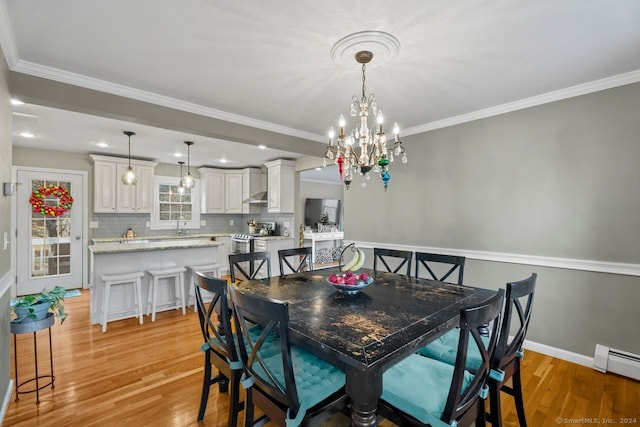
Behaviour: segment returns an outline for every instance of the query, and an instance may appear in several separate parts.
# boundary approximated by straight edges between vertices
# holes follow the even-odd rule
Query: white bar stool
[[[139,319],[139,323],[143,324],[142,298],[141,295],[141,280],[144,275],[144,272],[134,272],[130,273],[109,275],[102,275],[101,279],[104,284],[104,290],[101,310],[102,310],[101,316],[102,332],[106,332],[109,312],[111,286],[120,285],[132,285],[134,293],[134,302],[137,306],[137,312]]]
[[[186,268],[182,267],[176,267],[171,269],[159,270],[148,270],[147,273],[151,276],[149,294],[149,298],[147,304],[147,310],[150,303],[151,305],[151,312],[147,311],[147,314],[152,314],[152,322],[155,322],[157,302],[157,289],[160,279],[174,279],[176,305],[174,309],[179,309],[181,306],[183,315],[186,314],[184,285],[184,273],[186,272]]]
[[[190,306],[192,298],[194,302],[194,312],[197,312],[197,306],[195,302],[195,286],[197,286],[194,280],[193,270],[197,270],[199,272],[204,274],[209,273],[213,273],[214,276],[219,277],[220,275],[220,269],[224,267],[223,264],[217,263],[212,264],[202,265],[195,265],[187,266],[189,270],[188,275],[189,279],[188,283],[190,283],[189,288],[189,297],[187,305]],[[205,290],[200,292],[206,292]]]

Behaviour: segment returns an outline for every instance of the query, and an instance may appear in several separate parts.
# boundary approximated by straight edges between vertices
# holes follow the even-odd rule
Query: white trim
[[[427,247],[386,243],[355,241],[357,245],[363,248],[385,247],[391,249],[406,250],[420,252],[432,252],[460,256],[464,256],[468,259],[497,262],[501,262],[557,268],[634,276],[640,276],[640,264],[623,263],[565,258],[549,257],[532,255],[456,249],[432,247]],[[355,242],[352,240],[346,239],[345,244]]]
[[[523,345],[524,348],[532,351],[563,360],[580,365],[592,368],[593,366],[594,358],[565,350],[534,342],[527,340],[526,339]],[[524,356],[526,359],[526,351]]]
[[[10,269],[0,280],[0,298],[5,292],[10,291],[11,287],[15,282],[16,271],[14,269]],[[11,298],[14,295],[10,294]]]
[[[508,103],[491,107],[429,123],[402,130],[403,135],[412,135],[447,127],[503,114],[536,106],[608,89],[628,84],[636,83],[640,81],[640,70],[633,71],[570,87],[523,99]]]
[[[17,51],[11,23],[9,17],[5,1],[0,0],[0,45],[3,51],[8,65],[11,70],[18,60],[18,53]]]
[[[154,93],[118,84],[71,72],[18,59],[19,60],[9,65],[12,71],[52,80],[120,96],[162,106],[252,127],[274,132],[319,142],[325,142],[326,137],[280,125],[239,115]]]
[[[9,404],[10,399],[13,393],[13,381],[14,380],[10,379],[9,380],[2,404],[2,407],[0,407],[0,425],[3,424],[5,414]]]

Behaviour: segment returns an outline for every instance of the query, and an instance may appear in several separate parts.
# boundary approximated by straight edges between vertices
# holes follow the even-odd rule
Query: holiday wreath
[[[32,206],[33,213],[41,213],[46,216],[55,217],[61,216],[72,208],[73,198],[66,189],[61,186],[49,185],[51,186],[41,187],[33,191],[29,201]],[[45,204],[45,197],[54,196],[58,198],[58,206],[49,205]]]

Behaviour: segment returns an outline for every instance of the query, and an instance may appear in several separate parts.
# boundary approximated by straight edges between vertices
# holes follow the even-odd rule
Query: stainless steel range
[[[253,235],[245,234],[234,234],[231,239],[231,254],[254,252],[255,244]]]

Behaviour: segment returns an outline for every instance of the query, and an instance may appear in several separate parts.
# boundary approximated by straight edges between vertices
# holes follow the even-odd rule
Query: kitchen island
[[[146,273],[142,288],[143,309],[146,313],[148,293],[148,276],[146,272],[151,269],[163,269],[193,265],[219,263],[226,264],[225,255],[228,249],[222,240],[223,235],[209,236],[179,236],[182,238],[150,239],[140,238],[124,240],[118,239],[98,241],[89,247],[90,255],[89,273],[91,292],[90,315],[92,324],[100,324],[103,293],[103,284],[100,277],[105,274],[121,274],[139,271]],[[136,305],[130,287],[116,286],[111,289],[109,321],[122,319],[136,316]],[[158,312],[175,308],[173,286],[160,286],[158,290]],[[185,295],[189,295],[190,277],[187,271],[185,278]]]

